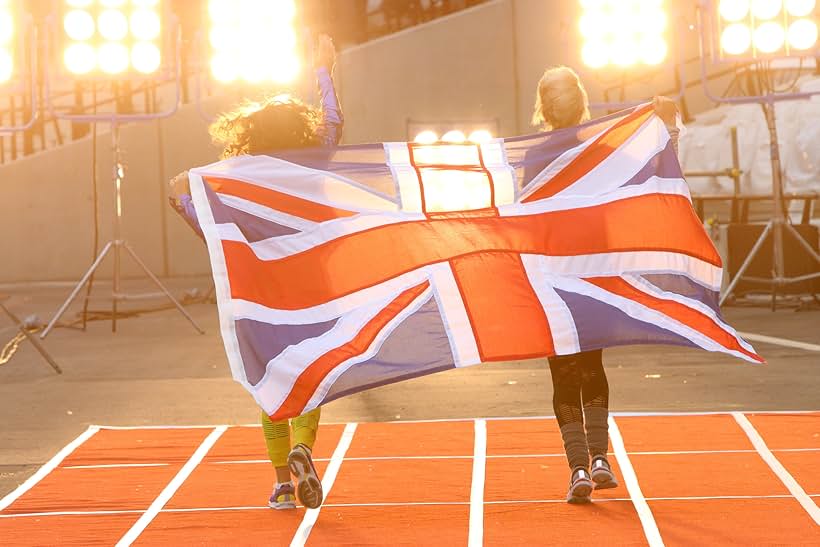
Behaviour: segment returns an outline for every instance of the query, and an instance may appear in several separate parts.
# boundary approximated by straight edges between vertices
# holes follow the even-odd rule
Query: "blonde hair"
[[[536,94],[532,124],[536,126],[544,125],[549,129],[558,129],[576,125],[590,119],[587,93],[578,76],[571,68],[564,66],[558,66],[547,69],[539,81]]]
[[[222,114],[209,126],[209,132],[214,143],[223,146],[222,159],[243,154],[251,154],[269,150],[317,146],[321,144],[321,138],[318,132],[320,115],[317,110],[287,95],[276,95],[257,102],[249,101],[242,104],[233,110]]]

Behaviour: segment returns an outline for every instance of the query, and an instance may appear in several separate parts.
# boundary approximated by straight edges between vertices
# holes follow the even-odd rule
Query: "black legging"
[[[608,447],[608,407],[609,391],[607,379],[602,363],[602,350],[594,350],[570,355],[549,358],[549,362],[554,388],[553,405],[563,439],[569,465],[572,470],[588,467],[590,456],[606,458]]]
[[[553,402],[554,411],[560,427],[572,422],[584,422],[583,409],[596,407],[607,409],[609,400],[609,388],[602,362],[602,350],[598,349],[570,355],[553,357],[549,358],[549,362],[554,391]]]

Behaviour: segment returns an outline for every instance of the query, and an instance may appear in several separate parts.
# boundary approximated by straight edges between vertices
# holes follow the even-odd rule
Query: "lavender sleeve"
[[[322,139],[322,143],[326,146],[334,146],[338,144],[341,139],[344,122],[344,118],[331,75],[327,68],[321,67],[316,69],[317,84],[321,103],[322,120],[317,130]]]
[[[177,201],[172,197],[168,198],[173,209],[182,216],[182,217],[200,238],[204,239],[204,235],[199,224],[196,211],[191,196],[187,194],[182,194]]]

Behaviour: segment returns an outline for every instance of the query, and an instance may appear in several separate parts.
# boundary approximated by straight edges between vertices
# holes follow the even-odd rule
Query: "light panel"
[[[719,34],[720,58],[732,60],[783,57],[794,55],[805,55],[807,51],[817,47],[818,29],[817,0],[720,0],[717,10],[717,30]]]
[[[15,15],[9,2],[0,2],[0,85],[7,83],[11,80],[15,70],[14,54],[15,52]]]
[[[108,77],[126,74],[149,75],[158,71],[162,64],[162,19],[161,15],[162,3],[158,0],[64,0],[62,13],[63,67],[69,72],[77,76],[99,76]]]
[[[301,71],[294,20],[296,10],[294,0],[208,0],[208,43],[210,50],[210,65],[212,78],[223,83],[231,83],[240,80],[254,84],[270,82],[284,84],[294,81]]]
[[[610,65],[625,68],[640,64],[647,65],[657,65],[665,61],[668,51],[668,43],[666,32],[669,25],[664,0],[580,0],[582,12],[579,22],[579,31],[583,42],[581,53],[583,63],[591,68],[600,68]]]

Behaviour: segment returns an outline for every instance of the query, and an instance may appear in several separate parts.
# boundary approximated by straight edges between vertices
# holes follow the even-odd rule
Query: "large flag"
[[[208,247],[216,286],[222,334],[234,378],[243,384],[273,419],[292,417],[347,394],[439,371],[486,362],[537,358],[627,344],[673,344],[723,352],[754,362],[763,361],[722,318],[717,304],[722,272],[720,257],[696,216],[669,134],[648,104],[568,129],[476,144],[400,143],[308,149],[230,159],[190,171],[193,200]]]

